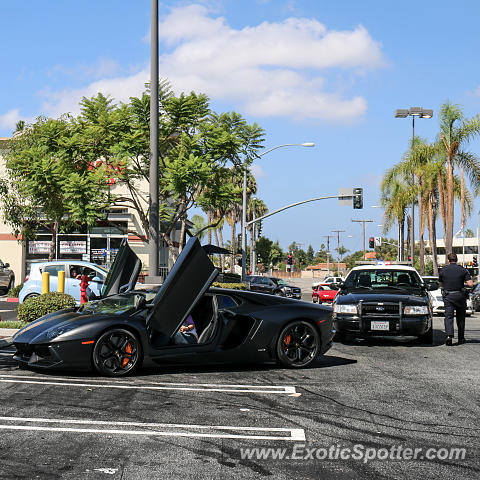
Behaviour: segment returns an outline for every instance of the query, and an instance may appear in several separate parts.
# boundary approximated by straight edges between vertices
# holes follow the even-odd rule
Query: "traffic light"
[[[363,209],[363,188],[354,188],[353,191],[353,208],[356,209]]]
[[[287,263],[288,265],[292,265],[293,263],[293,258],[292,254],[288,254],[287,259]]]
[[[478,263],[477,256],[473,256],[473,267],[478,267]]]
[[[238,234],[237,237],[237,253],[242,253],[242,234]]]
[[[375,247],[375,241],[374,237],[370,237],[369,240],[369,248],[371,248],[371,249]]]
[[[256,254],[256,259],[257,263],[261,263],[261,254],[259,253]]]
[[[262,227],[262,221],[260,221],[256,224],[258,225],[257,228],[257,236],[258,238],[261,237]]]

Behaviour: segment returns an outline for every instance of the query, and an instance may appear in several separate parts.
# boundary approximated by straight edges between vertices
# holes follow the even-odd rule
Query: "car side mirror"
[[[11,264],[7,263],[3,265],[4,268],[8,268],[11,266],[9,265]]]
[[[428,282],[426,286],[428,291],[432,291],[440,289],[439,288],[439,282]]]
[[[104,283],[103,282],[102,278],[101,278],[97,276],[91,279],[92,282]]]
[[[339,282],[334,283],[330,286],[333,287],[334,289],[341,290],[345,285],[346,284],[342,281],[339,281]]]

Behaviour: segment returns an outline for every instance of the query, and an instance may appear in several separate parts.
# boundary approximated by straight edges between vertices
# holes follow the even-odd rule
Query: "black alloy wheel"
[[[305,321],[296,321],[286,326],[281,332],[277,341],[277,357],[279,362],[283,365],[290,368],[300,368],[308,366],[317,356],[319,349],[320,338],[317,329],[311,324]]]
[[[140,365],[142,361],[142,348],[140,342],[136,336],[128,330],[119,328],[109,330],[102,334],[96,342],[92,356],[93,367],[102,375],[107,376],[122,376],[134,372]]]

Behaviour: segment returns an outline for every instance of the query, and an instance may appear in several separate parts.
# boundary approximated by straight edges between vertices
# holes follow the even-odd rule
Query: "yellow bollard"
[[[57,292],[62,293],[64,293],[65,279],[65,271],[59,271],[58,274],[58,279]]]
[[[48,293],[49,291],[49,273],[47,272],[43,272],[42,275],[42,294]]]

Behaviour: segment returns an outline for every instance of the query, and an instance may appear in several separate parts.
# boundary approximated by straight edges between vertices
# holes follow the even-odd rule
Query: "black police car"
[[[335,329],[339,340],[345,340],[347,334],[353,334],[357,336],[396,336],[400,335],[409,336],[417,336],[422,343],[433,343],[432,312],[428,291],[438,289],[438,283],[425,284],[415,269],[409,266],[388,264],[390,265],[361,265],[352,269],[343,283],[339,284],[340,289],[333,304]]]

